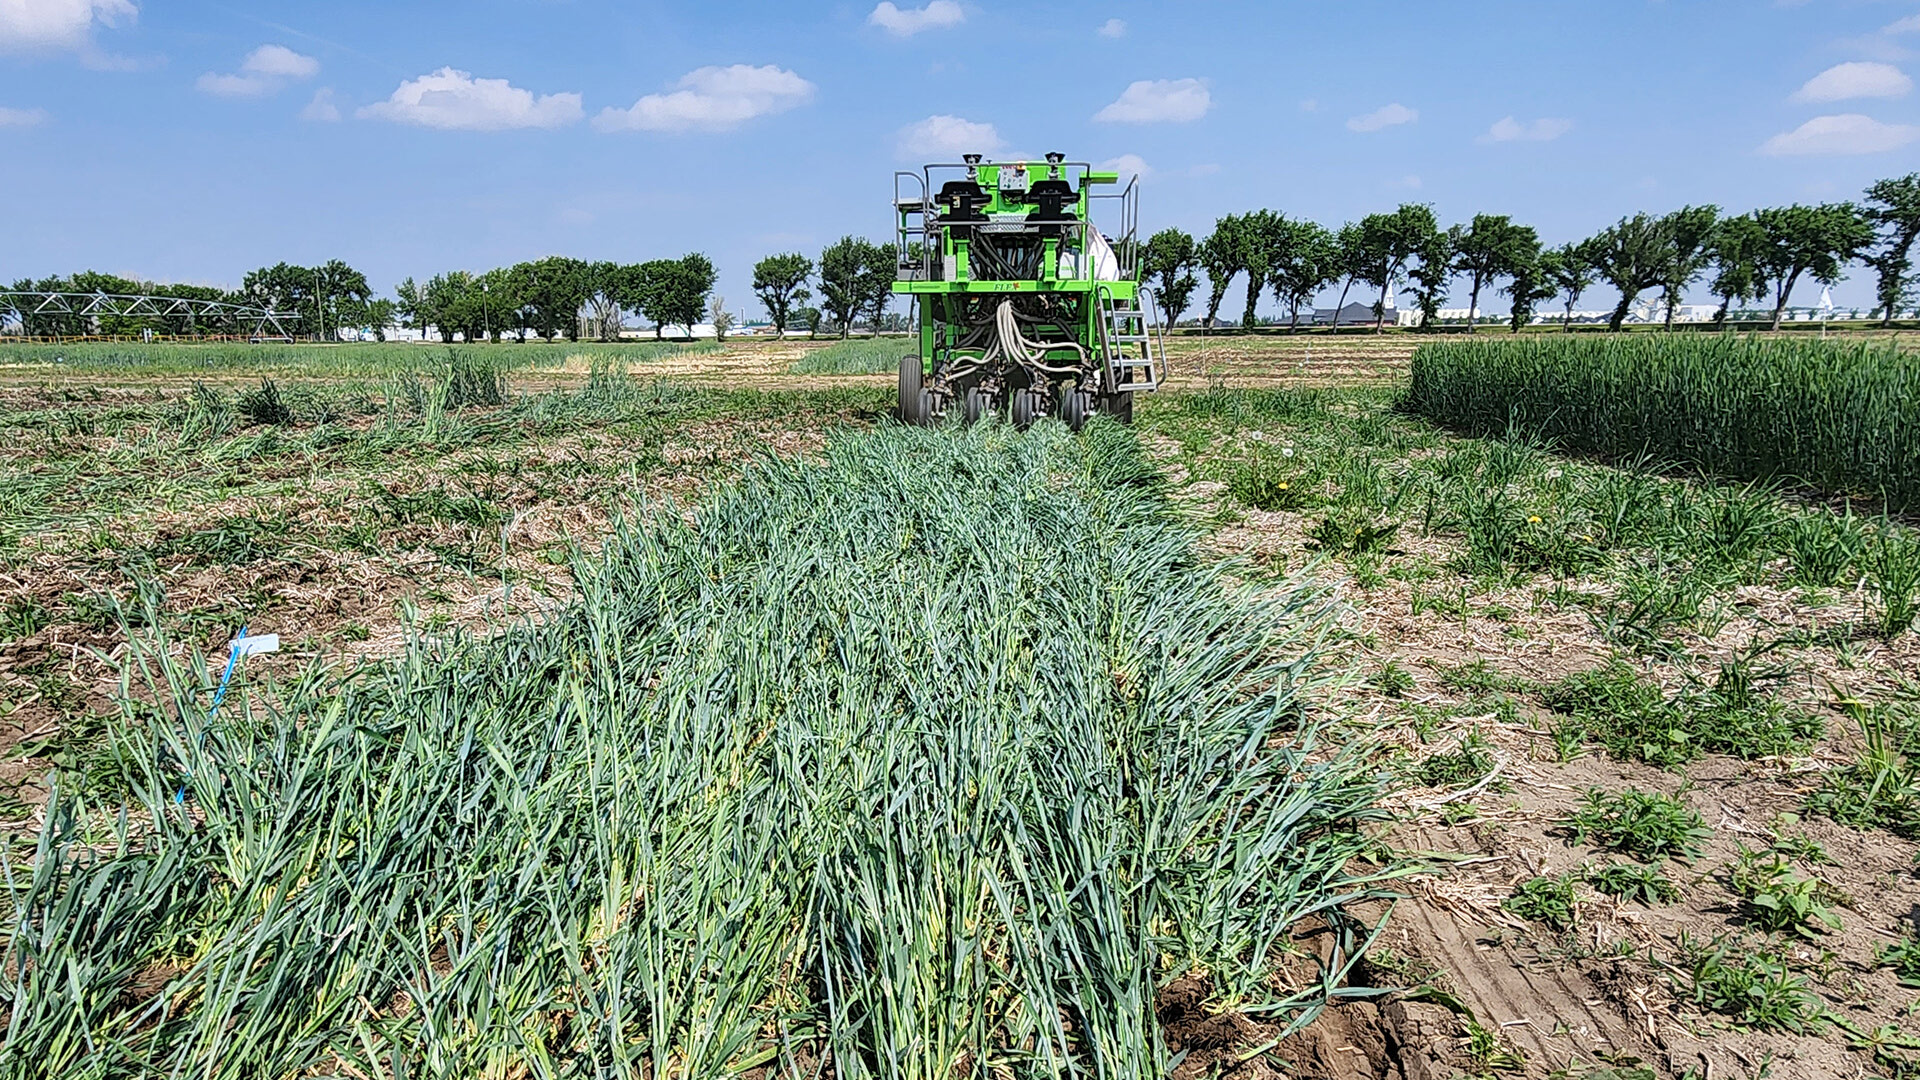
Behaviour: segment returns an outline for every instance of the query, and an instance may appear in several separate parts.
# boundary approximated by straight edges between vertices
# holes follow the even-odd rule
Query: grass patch
[[[811,349],[788,366],[792,374],[817,375],[847,375],[892,374],[897,372],[903,356],[914,354],[918,347],[911,338],[869,338],[844,340],[822,348]]]

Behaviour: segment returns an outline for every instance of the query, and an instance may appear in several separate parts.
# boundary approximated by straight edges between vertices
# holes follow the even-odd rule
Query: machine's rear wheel
[[[1128,391],[1101,395],[1097,400],[1098,409],[1122,423],[1131,424],[1133,417],[1133,393]]]
[[[992,392],[976,386],[970,388],[966,391],[964,403],[964,419],[971,424],[991,417],[998,410],[998,399]]]
[[[1045,413],[1044,399],[1038,391],[1024,388],[1015,391],[1011,400],[1011,420],[1015,427],[1024,430]]]
[[[912,424],[925,424],[928,419],[928,399],[923,389],[924,369],[921,359],[918,355],[908,355],[901,359],[899,370],[898,397],[898,416],[902,422]]]
[[[1080,431],[1093,413],[1095,403],[1093,395],[1084,389],[1075,388],[1067,391],[1062,395],[1060,406],[1060,418],[1075,432]]]

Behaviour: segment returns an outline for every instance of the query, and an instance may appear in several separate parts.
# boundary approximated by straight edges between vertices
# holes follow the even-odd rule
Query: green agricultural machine
[[[892,291],[915,300],[919,350],[901,359],[898,415],[908,423],[933,424],[957,408],[968,422],[1000,414],[1021,428],[1051,414],[1077,430],[1097,411],[1130,421],[1134,394],[1156,390],[1164,374],[1164,341],[1152,292],[1137,280],[1137,179],[1118,192],[1095,190],[1118,185],[1119,177],[1053,153],[1043,162],[992,163],[969,153],[961,164],[935,164],[895,175],[898,269]],[[1110,217],[1111,237],[1094,225],[1096,207]]]

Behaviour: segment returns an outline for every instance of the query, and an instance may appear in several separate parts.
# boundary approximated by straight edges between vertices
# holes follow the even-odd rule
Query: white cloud
[[[1912,80],[1897,68],[1887,63],[1857,61],[1839,64],[1816,75],[1791,97],[1796,102],[1832,102],[1860,98],[1891,98],[1903,96],[1912,89]]]
[[[451,130],[494,131],[525,128],[553,128],[575,123],[582,117],[581,95],[574,93],[556,93],[537,97],[529,90],[513,87],[504,79],[477,79],[467,72],[447,67],[402,83],[387,101],[362,106],[356,116]]]
[[[1101,170],[1119,173],[1123,184],[1130,176],[1146,177],[1152,173],[1151,167],[1137,154],[1124,154],[1103,162],[1100,166]]]
[[[956,26],[965,21],[965,11],[953,0],[931,0],[925,7],[902,9],[889,0],[882,0],[869,15],[868,22],[895,35],[905,37],[927,30]]]
[[[1495,122],[1477,141],[1484,143],[1493,143],[1515,141],[1552,141],[1572,129],[1572,121],[1562,118],[1541,118],[1524,124],[1511,115]]]
[[[1124,37],[1128,29],[1128,25],[1124,20],[1117,18],[1110,18],[1095,31],[1099,36],[1112,39]]]
[[[1896,149],[1920,139],[1920,127],[1901,124],[1886,124],[1861,114],[1842,114],[1817,117],[1809,120],[1793,131],[1772,136],[1760,149],[1760,153],[1772,156],[1869,154]]]
[[[902,157],[955,161],[964,153],[992,154],[1004,145],[993,124],[969,121],[952,115],[934,115],[901,129],[898,140],[898,151]]]
[[[1094,117],[1094,121],[1126,123],[1189,122],[1202,118],[1211,106],[1210,92],[1198,78],[1184,78],[1173,80],[1142,80],[1131,83],[1117,100],[1100,110]]]
[[[24,52],[45,49],[83,49],[90,44],[92,30],[95,22],[112,28],[123,19],[130,21],[137,17],[138,7],[129,0],[0,0],[0,51]]]
[[[759,67],[740,64],[727,67],[708,66],[696,70],[680,79],[674,92],[644,96],[628,109],[605,108],[596,118],[593,125],[601,131],[641,130],[667,132],[729,129],[754,118],[786,111],[812,100],[816,87],[792,71],[770,65]]]
[[[46,110],[36,108],[26,109],[0,107],[0,128],[9,127],[26,127],[39,125],[49,119]]]
[[[244,60],[237,74],[204,73],[196,82],[196,87],[204,92],[220,96],[242,97],[263,95],[276,92],[290,82],[311,78],[319,72],[321,66],[317,60],[276,44],[267,44],[254,49]]]
[[[265,44],[252,51],[243,62],[241,69],[243,73],[272,78],[302,79],[311,78],[319,72],[321,66],[315,58],[303,55],[278,44]]]
[[[1373,132],[1389,127],[1416,122],[1419,116],[1418,111],[1395,102],[1369,113],[1354,117],[1348,120],[1346,126],[1351,130],[1358,132]]]
[[[1311,113],[1319,111],[1320,104],[1316,97],[1302,100],[1299,104],[1299,108],[1301,112]]]
[[[1888,35],[1897,35],[1907,33],[1920,33],[1920,15],[1914,15],[1899,20],[1883,28],[1881,33]]]
[[[299,116],[303,121],[326,123],[338,122],[341,118],[340,110],[334,102],[334,92],[330,87],[317,90],[312,99],[302,110]]]
[[[1386,186],[1393,189],[1418,190],[1424,185],[1421,177],[1415,174],[1407,174],[1399,179],[1387,182]]]

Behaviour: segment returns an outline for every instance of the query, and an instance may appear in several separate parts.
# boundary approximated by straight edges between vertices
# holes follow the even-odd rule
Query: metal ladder
[[[1137,288],[1137,307],[1125,307],[1106,284],[1097,286],[1096,295],[1100,310],[1099,322],[1107,366],[1109,387],[1113,392],[1152,391],[1158,388],[1165,375],[1165,353],[1164,334],[1158,320],[1157,304],[1151,290],[1143,284]]]

